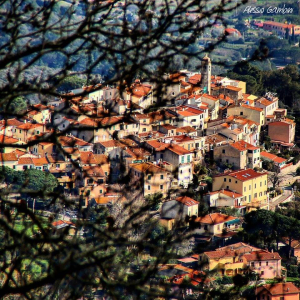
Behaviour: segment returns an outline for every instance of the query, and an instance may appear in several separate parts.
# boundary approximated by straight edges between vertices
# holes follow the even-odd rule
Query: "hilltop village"
[[[137,79],[124,87],[103,85],[87,86],[67,92],[60,98],[51,99],[46,103],[31,105],[23,117],[0,120],[2,150],[0,157],[2,166],[17,171],[34,169],[50,173],[56,178],[62,195],[80,201],[83,206],[108,207],[111,211],[116,204],[134,200],[149,201],[155,197],[159,199],[159,204],[154,210],[154,217],[163,228],[170,230],[180,227],[192,229],[195,243],[209,245],[211,250],[178,259],[178,264],[160,266],[159,274],[178,285],[188,276],[195,287],[202,282],[201,273],[217,269],[218,276],[233,276],[251,269],[262,279],[284,278],[287,269],[281,267],[281,254],[240,242],[234,243],[243,222],[244,215],[257,210],[274,211],[277,206],[284,202],[293,200],[293,189],[282,189],[294,182],[288,175],[297,170],[298,163],[293,157],[285,158],[280,153],[292,152],[295,147],[295,121],[287,116],[287,110],[279,107],[279,100],[275,94],[255,95],[247,94],[245,82],[211,74],[211,59],[205,55],[198,73],[182,69],[174,74],[166,74],[163,88],[157,93],[158,84]],[[265,295],[299,294],[299,290],[291,283],[279,283],[271,286],[265,285],[256,291],[264,299]],[[53,227],[74,226],[71,219],[76,219],[76,211],[73,216],[65,214],[53,223]],[[293,247],[293,255],[299,259],[299,240],[291,244],[288,240],[281,240],[281,246]],[[127,196],[123,193],[125,185],[132,187]],[[38,211],[38,201],[31,203],[32,209]],[[203,215],[202,206],[207,208],[207,213]]]

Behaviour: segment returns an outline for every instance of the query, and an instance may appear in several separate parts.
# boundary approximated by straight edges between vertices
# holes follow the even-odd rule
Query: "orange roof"
[[[185,117],[189,117],[196,116],[196,114],[189,111],[177,111],[178,114],[181,115]]]
[[[46,157],[43,157],[39,158],[32,158],[32,161],[35,166],[42,166],[46,164],[49,164],[48,159],[47,161]],[[20,164],[20,159],[19,162]]]
[[[167,146],[167,149],[179,155],[191,154],[192,152],[187,150],[184,148],[178,145],[170,144],[168,148]]]
[[[225,29],[225,33],[226,33],[230,35],[231,34],[235,34],[235,33],[239,36],[241,36],[241,34],[237,29],[233,28],[227,28]]]
[[[186,196],[184,196],[176,198],[176,202],[177,201],[187,206],[200,205],[198,204],[200,203],[195,200],[191,198]]]
[[[236,255],[235,251],[227,250],[221,250],[219,251],[212,251],[204,252],[205,255],[212,259],[220,259],[226,257],[235,257]]]
[[[94,156],[93,152],[80,152],[80,160],[82,164],[97,164],[97,163]]]
[[[105,174],[102,168],[103,167],[95,166],[85,166],[84,168],[83,166],[84,175],[90,177],[96,176],[105,177]]]
[[[13,144],[19,142],[17,138],[16,140],[15,138],[3,135],[0,135],[0,143],[5,144]]]
[[[236,217],[230,216],[224,214],[218,213],[212,213],[214,214],[209,214],[202,217],[199,217],[194,221],[207,224],[218,224],[226,222],[237,219]]]
[[[2,125],[9,126],[18,126],[25,123],[21,122],[14,118],[15,119],[9,119],[5,120],[5,119],[0,121],[1,126]]]
[[[230,250],[234,251],[238,254],[251,253],[255,251],[261,251],[261,249],[242,242],[238,242],[238,243],[233,244],[223,247],[216,249],[218,251]]]
[[[263,251],[263,250],[261,251],[255,251],[250,254],[245,254],[244,256],[247,261],[254,261],[271,260],[279,260],[281,259],[280,255],[276,252],[272,253],[272,252]]]
[[[200,82],[201,80],[201,74],[196,74],[190,77],[189,78],[189,82],[193,84],[196,84]]]
[[[44,125],[42,124],[35,124],[29,123],[26,123],[22,124],[16,127],[19,129],[28,130],[35,128],[41,127]]]
[[[33,164],[33,161],[31,157],[20,157],[18,161],[18,164],[24,165],[29,164]]]
[[[278,296],[290,294],[299,294],[300,290],[291,282],[284,282],[286,283],[280,282],[282,283],[277,283],[267,284],[256,288],[256,294],[258,294],[263,291],[266,290],[273,296],[279,295]]]
[[[148,173],[152,174],[157,173],[166,173],[166,171],[162,168],[151,163],[140,163],[136,164],[130,164],[130,167],[136,170],[144,173]]]
[[[127,91],[127,92],[131,94],[136,97],[140,97],[140,98],[144,96],[148,95],[152,88],[150,85],[144,84],[134,83],[129,90],[128,88]]]
[[[17,161],[18,159],[17,155],[13,152],[9,153],[0,153],[0,162],[11,161]]]
[[[177,127],[176,132],[182,132],[186,133],[197,132],[197,130],[190,126],[185,126],[183,127],[178,128]]]
[[[256,147],[242,140],[241,140],[230,144],[230,146],[238,150],[238,151],[253,150],[259,149],[259,147]]]
[[[58,137],[59,143],[60,143],[62,147],[70,147],[79,146],[83,146],[92,145],[89,143],[84,141],[84,140],[77,138],[73,136],[60,136]]]
[[[265,157],[275,162],[280,164],[281,163],[286,161],[287,160],[281,157],[279,157],[273,154],[263,151],[261,153],[262,158],[263,157]]]
[[[264,106],[268,106],[273,104],[273,102],[268,100],[265,98],[261,98],[257,100],[256,99],[255,103],[259,103],[263,105]]]
[[[169,148],[169,144],[164,143],[156,140],[152,140],[145,142],[150,145],[152,147],[157,151],[162,151],[166,149],[168,146]]]
[[[260,111],[260,112],[264,110],[261,108],[250,106],[251,105],[242,104],[241,106],[252,110]]]
[[[217,97],[209,95],[210,94],[202,94],[202,97],[204,97],[208,99],[210,99],[214,101],[217,101],[219,99]]]
[[[234,91],[240,91],[243,89],[234,86],[228,85],[224,88]]]
[[[216,177],[229,176],[238,179],[238,180],[245,181],[262,176],[267,174],[266,172],[260,173],[252,169],[245,169],[241,170],[233,171],[225,173],[224,173],[220,175],[216,175]]]

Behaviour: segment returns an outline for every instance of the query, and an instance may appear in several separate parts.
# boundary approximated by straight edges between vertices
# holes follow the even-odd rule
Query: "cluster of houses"
[[[238,275],[248,275],[257,278],[253,280],[279,280],[278,283],[267,284],[261,285],[255,288],[255,295],[257,300],[276,299],[293,299],[298,300],[300,291],[292,282],[279,281],[283,278],[285,271],[281,264],[281,256],[276,252],[271,252],[240,242],[219,248],[213,251],[209,251],[199,254],[195,254],[189,257],[179,258],[176,264],[161,265],[158,271],[158,275],[164,278],[167,282],[172,283],[173,293],[179,292],[186,295],[193,295],[197,290],[197,286],[213,286],[215,279],[220,276],[232,277]],[[182,284],[188,278],[191,286]]]
[[[253,208],[268,208],[267,173],[261,170],[262,159],[271,160],[280,168],[285,168],[285,160],[265,151],[261,151],[260,134],[263,129],[271,139],[272,146],[280,151],[294,147],[295,125],[294,121],[286,117],[287,111],[278,107],[278,98],[269,93],[263,97],[247,94],[245,82],[223,77],[211,75],[211,62],[209,56],[204,56],[200,73],[183,70],[175,74],[166,74],[161,87],[158,83],[135,81],[131,85],[117,86],[105,86],[99,85],[80,88],[64,94],[62,98],[52,99],[43,104],[31,105],[24,117],[19,119],[5,119],[0,122],[0,137],[2,148],[0,159],[2,165],[18,170],[37,169],[51,172],[58,180],[68,194],[75,192],[86,196],[86,205],[93,199],[99,204],[105,204],[118,197],[107,197],[113,194],[109,185],[120,182],[125,176],[129,176],[131,185],[138,184],[143,197],[159,193],[172,200],[170,194],[171,190],[188,187],[193,181],[194,166],[203,163],[205,155],[213,158],[224,172],[214,177],[211,192],[205,196],[210,207],[228,206],[237,208],[243,213]],[[160,105],[157,110],[148,110],[153,105]]]

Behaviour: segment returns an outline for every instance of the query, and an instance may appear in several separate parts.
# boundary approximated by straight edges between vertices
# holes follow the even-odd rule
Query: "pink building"
[[[268,252],[263,250],[261,251],[256,251],[249,254],[245,254],[243,257],[244,261],[251,270],[255,272],[259,275],[261,279],[268,279],[277,277],[281,277],[281,259],[280,255],[276,252]]]
[[[292,120],[285,118],[284,120],[272,122],[268,124],[268,134],[270,137],[273,145],[276,145],[284,147],[291,147],[295,144],[293,144],[295,136],[295,122]]]

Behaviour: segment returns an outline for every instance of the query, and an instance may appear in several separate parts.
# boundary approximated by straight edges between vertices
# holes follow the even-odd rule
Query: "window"
[[[204,225],[204,230],[208,230],[208,226],[206,225]]]
[[[150,184],[149,186],[148,184],[148,190],[152,189],[151,188]]]
[[[160,185],[160,190],[163,190],[163,185]]]
[[[259,262],[259,266],[261,266],[261,262]]]
[[[244,192],[246,192],[246,187],[244,187]]]
[[[260,182],[260,187],[262,187],[262,182]]]
[[[148,175],[148,180],[151,180],[151,175]]]
[[[141,131],[146,132],[146,128],[142,128],[144,129]]]
[[[188,155],[187,158],[187,162],[190,162],[190,155]]]
[[[251,262],[251,267],[254,267],[254,262]]]
[[[224,178],[224,182],[226,182],[226,178]]]
[[[261,271],[261,275],[264,275],[264,271]]]
[[[56,167],[59,168],[60,166],[60,164],[56,164]]]
[[[229,179],[229,182],[231,182],[231,179]]]
[[[163,159],[163,154],[160,154],[160,159]]]
[[[268,266],[268,260],[266,263],[266,266]]]
[[[164,175],[160,175],[160,179],[164,179]]]
[[[184,163],[184,156],[182,156],[181,159],[181,163]]]
[[[109,173],[105,172],[105,176],[109,175],[107,174]]]
[[[251,190],[251,185],[249,185],[249,190]]]
[[[240,112],[240,115],[243,115],[243,112]]]
[[[225,149],[224,150],[223,148],[222,153],[225,154]]]
[[[239,182],[235,181],[236,184]]]

